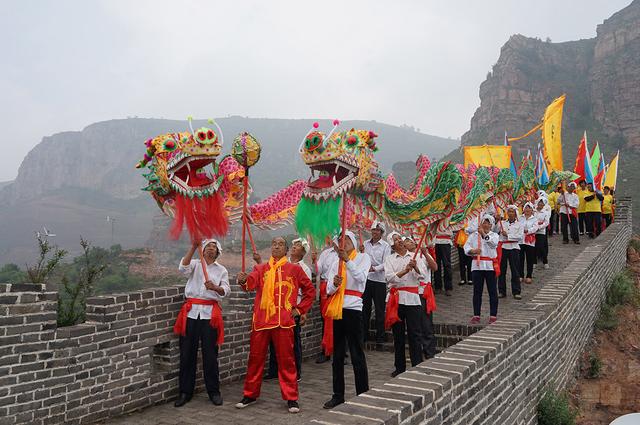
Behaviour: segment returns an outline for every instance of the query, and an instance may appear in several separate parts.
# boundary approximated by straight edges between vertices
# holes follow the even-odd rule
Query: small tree
[[[66,255],[68,251],[60,249],[54,244],[50,244],[48,240],[39,234],[36,234],[36,238],[39,246],[39,257],[36,263],[30,265],[26,265],[27,275],[31,283],[47,283],[48,279]]]
[[[107,266],[103,263],[103,254],[92,248],[90,242],[81,237],[80,243],[84,253],[80,256],[80,269],[74,283],[65,273],[61,279],[63,293],[60,294],[58,302],[58,326],[70,326],[85,320],[86,310],[86,298],[92,295],[94,288],[94,284]]]

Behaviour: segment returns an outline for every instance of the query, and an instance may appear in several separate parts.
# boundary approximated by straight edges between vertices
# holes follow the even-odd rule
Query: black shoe
[[[215,405],[217,406],[221,406],[223,404],[223,400],[221,394],[219,393],[210,393],[209,396],[210,401]]]
[[[467,284],[468,283],[464,280],[462,280],[459,282],[459,286],[462,286]]]
[[[498,298],[506,298],[506,294],[504,293],[500,293],[498,296]]]
[[[402,373],[404,372],[400,372],[396,370],[395,370],[389,375],[393,378],[397,376]]]
[[[288,412],[291,413],[298,413],[300,410],[298,402],[295,400],[289,400],[288,402],[287,400]]]
[[[579,239],[578,241],[574,241],[574,245],[575,244],[579,245],[580,243]]]
[[[445,290],[445,296],[451,296],[452,291],[450,290]]]
[[[264,380],[272,380],[277,378],[278,377],[277,375],[267,374],[264,376]]]
[[[180,394],[177,400],[175,401],[174,406],[176,407],[180,407],[184,405],[191,400],[192,397],[193,396],[185,393],[180,393]]]
[[[472,280],[468,280],[467,283],[467,285],[473,285],[473,284]]]
[[[569,241],[567,240],[563,240],[563,244],[569,244]]]
[[[339,405],[344,403],[344,399],[340,399],[333,397],[329,400],[330,401],[325,402],[323,406],[324,409],[331,409]]]
[[[240,402],[235,404],[235,407],[239,409],[245,408],[246,407],[256,402],[256,399],[244,396]]]

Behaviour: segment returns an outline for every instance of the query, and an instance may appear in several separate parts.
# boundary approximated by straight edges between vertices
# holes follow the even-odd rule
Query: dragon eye
[[[214,139],[215,135],[213,131],[212,130],[208,130],[207,133],[207,138],[211,140],[212,139]]]
[[[175,150],[177,147],[177,146],[174,140],[168,140],[164,142],[163,147],[165,150],[170,152]]]
[[[312,136],[307,138],[306,141],[306,149],[309,151],[313,151],[319,148],[322,144],[322,137],[321,137],[317,134],[313,134]]]
[[[200,141],[204,141],[206,139],[206,135],[203,131],[199,131],[197,134],[197,136]]]

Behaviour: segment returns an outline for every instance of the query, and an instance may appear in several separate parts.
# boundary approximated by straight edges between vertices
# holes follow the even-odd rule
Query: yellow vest
[[[596,197],[595,196],[595,192],[589,192],[588,190],[584,190],[582,196],[583,198],[589,196],[593,195],[594,197],[592,200],[588,201],[585,200],[584,212],[601,212],[601,201]]]
[[[583,190],[581,188],[577,188],[575,192],[578,196],[579,200],[579,205],[577,211],[578,213],[582,213],[586,212],[585,209],[585,202],[584,197],[587,192],[589,191],[585,190],[587,189]]]
[[[556,209],[557,199],[559,194],[558,193],[554,191],[548,195],[548,199],[549,205],[552,210],[554,210]]]
[[[612,214],[613,210],[613,196],[611,195],[604,195],[604,199],[602,202],[602,213],[605,214]]]

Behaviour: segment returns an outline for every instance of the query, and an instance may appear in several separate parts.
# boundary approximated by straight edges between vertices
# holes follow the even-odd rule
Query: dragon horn
[[[192,124],[193,117],[192,116],[188,116],[187,118],[190,130],[191,130],[191,132],[194,136],[195,138],[195,133]]]
[[[213,120],[214,119],[209,119],[208,122],[215,125],[218,131],[220,136],[220,140],[219,145],[222,146],[223,146],[224,142],[224,138],[223,133],[220,126],[218,125],[217,121]]]
[[[329,140],[332,135],[338,127],[340,123],[341,122],[337,119],[334,119],[333,122],[334,127],[332,129],[328,135],[326,136],[326,140]]]

